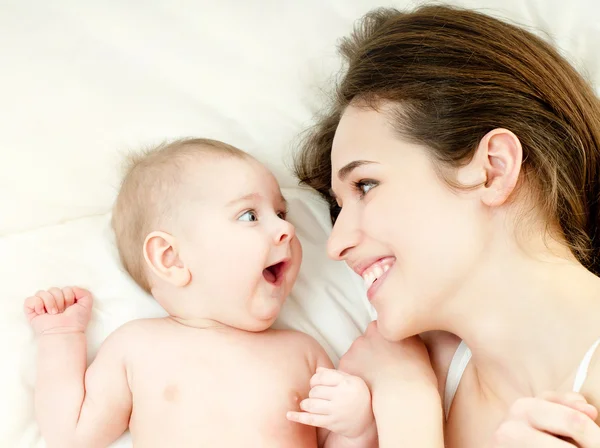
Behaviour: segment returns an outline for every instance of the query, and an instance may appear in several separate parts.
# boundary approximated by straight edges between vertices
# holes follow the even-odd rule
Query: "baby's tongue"
[[[274,283],[276,279],[276,278],[273,272],[272,272],[268,269],[264,269],[263,271],[263,275],[266,280],[270,283]]]

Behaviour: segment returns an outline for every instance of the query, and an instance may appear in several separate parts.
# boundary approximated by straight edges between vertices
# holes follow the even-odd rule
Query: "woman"
[[[364,377],[371,387],[381,446],[449,447],[600,447],[600,429],[594,422],[600,402],[600,353],[594,353],[600,334],[600,226],[600,104],[592,89],[554,49],[528,32],[479,13],[442,6],[426,6],[409,13],[380,9],[369,14],[341,48],[347,62],[332,109],[320,120],[297,159],[296,170],[301,181],[319,191],[330,203],[334,226],[328,247],[331,258],[344,261],[366,280],[368,296],[378,313],[378,320],[341,360],[340,368]]]

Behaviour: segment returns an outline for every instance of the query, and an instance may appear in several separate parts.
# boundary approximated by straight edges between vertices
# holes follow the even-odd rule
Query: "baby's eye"
[[[286,220],[287,218],[287,211],[281,211],[277,213],[277,216],[282,220]]]
[[[250,210],[245,212],[237,219],[240,221],[250,222],[254,222],[258,220],[258,218],[257,214],[254,210]]]

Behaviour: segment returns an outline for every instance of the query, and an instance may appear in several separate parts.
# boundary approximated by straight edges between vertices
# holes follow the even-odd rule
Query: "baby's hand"
[[[325,428],[338,435],[352,439],[359,438],[374,428],[374,419],[369,388],[361,378],[337,370],[324,368],[317,368],[317,372],[311,377],[309,397],[300,403],[300,407],[304,412],[288,412],[288,419],[303,424]]]
[[[47,291],[38,291],[35,296],[30,297],[25,300],[24,309],[27,318],[37,335],[48,333],[84,332],[90,319],[93,301],[91,293],[87,290],[75,287],[66,287],[61,289],[52,288]]]

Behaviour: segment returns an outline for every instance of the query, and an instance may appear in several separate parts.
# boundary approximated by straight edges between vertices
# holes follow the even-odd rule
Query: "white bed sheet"
[[[361,0],[286,0],[118,1],[88,2],[61,0],[55,2],[3,0],[0,4],[0,136],[0,306],[0,447],[43,447],[33,416],[32,389],[34,370],[34,343],[21,311],[22,299],[40,288],[76,283],[91,288],[97,299],[89,332],[90,360],[107,334],[129,319],[162,314],[162,310],[133,284],[119,266],[109,225],[110,209],[118,184],[122,152],[172,138],[194,135],[221,139],[251,152],[274,170],[291,202],[291,216],[304,247],[304,264],[297,284],[277,324],[314,335],[336,361],[374,316],[365,301],[362,282],[343,265],[326,260],[325,244],[330,228],[326,207],[310,192],[299,188],[289,169],[291,150],[317,110],[322,107],[329,80],[340,66],[335,49],[336,40],[350,31],[354,21],[371,8],[379,6],[408,7],[417,2]],[[463,0],[450,3],[477,8],[542,30],[541,34],[558,46],[598,88],[600,84],[600,62],[596,48],[600,38],[599,6],[595,0],[579,0],[569,3],[558,0]],[[127,435],[114,446],[131,446]]]

